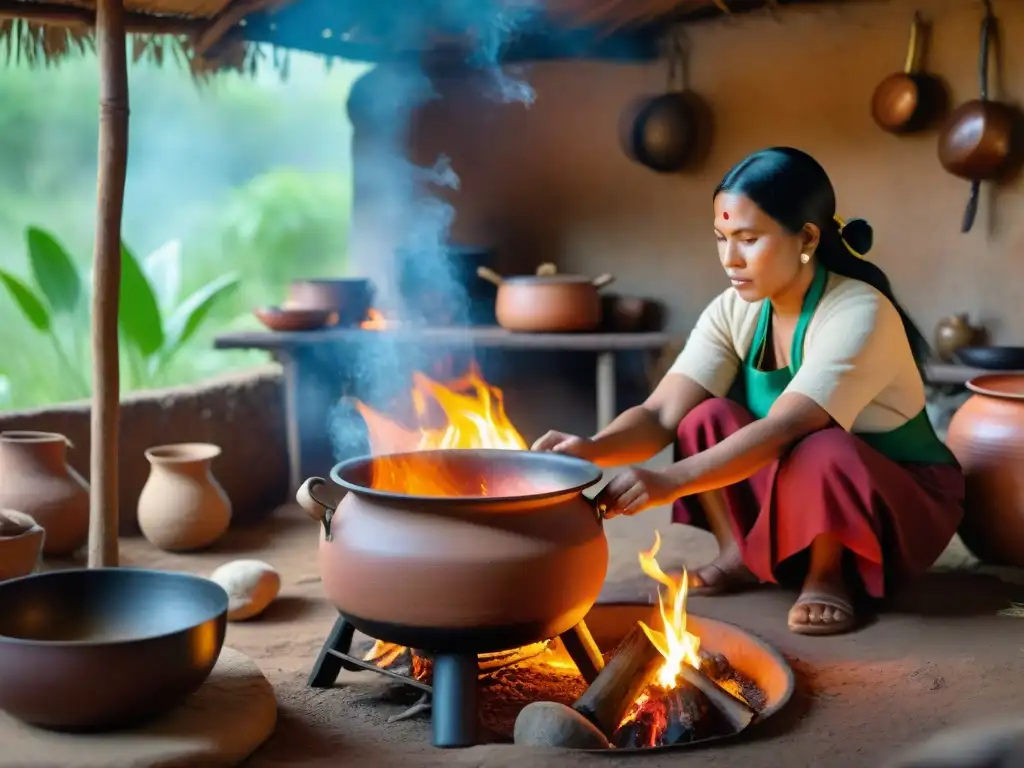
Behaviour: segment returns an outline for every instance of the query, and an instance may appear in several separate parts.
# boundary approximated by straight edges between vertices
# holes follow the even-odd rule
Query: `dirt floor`
[[[796,637],[787,631],[785,617],[793,595],[773,588],[731,597],[693,599],[690,610],[746,627],[780,649],[796,671],[799,692],[792,704],[754,740],[723,747],[645,756],[645,766],[674,765],[684,758],[689,766],[875,766],[885,762],[895,750],[955,724],[1024,712],[1024,620],[1000,613],[1024,601],[1021,574],[982,572],[956,542],[926,581],[899,597],[885,614],[857,634],[836,638]],[[261,619],[229,627],[227,643],[253,657],[276,688],[281,716],[275,736],[248,762],[249,766],[458,766],[598,766],[631,758],[521,749],[510,745],[486,745],[464,750],[439,751],[430,745],[429,715],[391,725],[384,721],[414,702],[416,694],[372,673],[342,673],[339,686],[327,691],[307,689],[304,681],[336,614],[322,597],[315,559],[317,528],[297,507],[283,507],[258,527],[235,530],[213,551],[190,557],[157,552],[142,539],[125,539],[121,553],[125,564],[204,573],[237,556],[261,558],[281,570],[283,593]],[[637,551],[650,547],[656,527],[665,538],[660,560],[664,566],[697,565],[712,556],[715,547],[708,534],[668,524],[666,515],[657,510],[634,519],[609,522],[613,558],[603,601],[647,601],[653,594],[637,563]]]

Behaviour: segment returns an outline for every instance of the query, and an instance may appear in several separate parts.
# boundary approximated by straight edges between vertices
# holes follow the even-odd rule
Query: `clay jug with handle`
[[[980,335],[980,329],[971,325],[967,313],[959,313],[941,319],[936,326],[934,341],[936,353],[943,362],[951,363],[955,361],[955,354],[957,350],[963,347],[972,345]]]
[[[150,448],[145,454],[152,469],[138,501],[138,522],[143,535],[154,545],[166,551],[193,551],[209,547],[227,531],[230,523],[232,511],[229,499],[211,472],[211,462],[222,452],[218,446],[204,443],[187,443]]]
[[[49,557],[64,557],[70,555],[85,544],[88,537],[89,519],[89,488],[86,482],[66,461],[66,452],[70,443],[63,434],[36,431],[0,431],[0,507],[30,515],[45,531],[43,554]]]

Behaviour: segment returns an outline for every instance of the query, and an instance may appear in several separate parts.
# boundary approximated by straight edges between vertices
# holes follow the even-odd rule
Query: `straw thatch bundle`
[[[135,60],[145,59],[158,63],[172,58],[201,74],[217,68],[255,69],[258,57],[252,46],[246,46],[239,22],[247,16],[264,11],[273,12],[298,0],[125,0],[125,27],[132,37],[129,53]],[[91,49],[95,15],[95,0],[0,0],[0,57],[42,66],[58,60],[68,53]],[[561,27],[593,27],[608,33],[644,26],[667,19],[678,20],[715,13],[740,13],[756,8],[801,0],[505,0],[510,7],[542,3],[547,15]]]

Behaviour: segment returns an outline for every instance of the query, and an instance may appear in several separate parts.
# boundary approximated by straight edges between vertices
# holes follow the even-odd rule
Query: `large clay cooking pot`
[[[965,516],[959,533],[967,547],[981,559],[989,563],[1024,567],[1024,374],[991,374],[972,379],[966,386],[975,394],[953,415],[948,431],[947,443],[964,469],[966,482]]]
[[[318,559],[326,596],[357,629],[379,639],[425,650],[484,653],[512,648],[555,637],[580,622],[595,602],[607,573],[608,547],[599,513],[580,491],[600,481],[601,470],[589,462],[554,454],[501,450],[442,450],[349,460],[334,467],[330,477],[347,492],[337,507],[325,500],[324,479],[310,477],[296,495],[300,504],[322,524]],[[388,468],[399,467],[400,473],[417,472],[448,480],[452,496],[414,496],[396,492],[389,479]]]

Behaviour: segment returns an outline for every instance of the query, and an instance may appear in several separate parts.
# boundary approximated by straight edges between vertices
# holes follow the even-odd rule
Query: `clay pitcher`
[[[7,431],[0,433],[0,507],[11,509],[29,515],[45,530],[44,555],[50,557],[62,557],[70,555],[86,543],[89,525],[89,489],[85,480],[66,463],[66,451],[70,444],[65,436],[55,433],[32,431]]]
[[[979,559],[991,564],[1024,567],[1024,375],[994,374],[975,378],[966,385],[974,393],[954,415],[948,429],[947,443],[963,468],[966,482],[965,515],[959,532],[965,544]]]
[[[955,352],[963,347],[972,345],[980,337],[981,329],[971,326],[967,313],[961,313],[943,318],[937,323],[934,334],[934,342],[936,353],[941,360],[948,363],[955,362]]]
[[[230,501],[211,473],[211,461],[221,453],[219,446],[203,443],[189,443],[154,447],[147,450],[145,455],[152,469],[138,501],[138,522],[143,535],[154,545],[166,551],[192,551],[206,548],[218,540],[228,529],[232,512]]]

